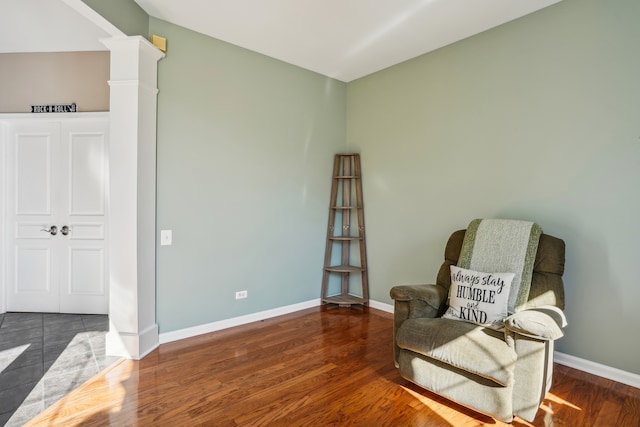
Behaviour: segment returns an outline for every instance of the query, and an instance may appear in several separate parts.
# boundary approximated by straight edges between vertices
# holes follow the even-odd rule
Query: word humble
[[[496,290],[490,290],[477,288],[473,288],[459,285],[457,289],[457,297],[469,300],[491,304],[495,303]]]

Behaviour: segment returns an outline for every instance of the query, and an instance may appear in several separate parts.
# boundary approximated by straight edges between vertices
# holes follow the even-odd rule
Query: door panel
[[[19,132],[15,136],[16,179],[17,199],[16,215],[43,215],[47,216],[51,214],[51,168],[52,164],[51,151],[51,146],[57,139],[56,126],[50,127],[42,127],[40,132],[36,133]]]
[[[65,257],[60,260],[65,269],[60,273],[60,312],[108,313],[108,281],[106,268],[107,248],[105,239],[106,213],[106,193],[108,176],[107,151],[107,134],[108,124],[105,120],[100,127],[97,123],[71,122],[63,124],[61,135],[62,152],[65,153],[67,165],[63,178],[66,184],[67,191],[60,197],[64,209],[63,224],[69,227],[69,234],[61,236],[66,248]]]
[[[55,148],[59,143],[60,126],[55,123],[35,123],[30,125],[18,124],[9,127],[7,153],[10,172],[8,176],[7,213],[8,225],[6,229],[9,245],[6,252],[9,257],[7,264],[7,307],[9,311],[35,311],[54,312],[58,310],[58,289],[56,256],[57,242],[47,230],[55,221],[52,203],[55,184],[52,169],[57,159]]]
[[[106,143],[104,133],[82,133],[72,132],[68,134],[70,154],[70,164],[69,171],[71,188],[70,193],[70,215],[92,215],[105,216],[105,198],[106,180],[105,159]]]
[[[56,283],[51,279],[55,276],[54,265],[52,258],[52,249],[47,247],[38,247],[34,245],[24,245],[15,248],[15,287],[13,296],[20,295],[21,299],[9,298],[9,311],[33,311],[54,312],[58,310],[57,298],[51,298],[57,294]]]
[[[27,247],[18,247],[16,250],[16,283],[19,284],[19,292],[38,293],[42,295],[48,295],[51,289],[51,284],[50,280],[51,274],[51,251],[49,248]]]
[[[104,251],[99,248],[70,248],[70,276],[69,281],[71,294],[100,295],[104,293],[104,286],[105,282],[102,276],[104,272]]]

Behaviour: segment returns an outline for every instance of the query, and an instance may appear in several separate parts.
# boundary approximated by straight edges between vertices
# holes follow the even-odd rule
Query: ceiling
[[[447,45],[546,7],[561,0],[180,0],[135,0],[149,15],[339,80],[347,82]],[[68,51],[73,50],[105,50],[99,39],[109,36],[105,31],[82,16],[71,4],[79,2],[72,0],[0,0],[0,52]],[[169,56],[172,40],[168,40]]]
[[[62,0],[0,0],[0,53],[27,52],[95,51],[107,49],[98,39],[109,37],[109,33],[99,27]]]

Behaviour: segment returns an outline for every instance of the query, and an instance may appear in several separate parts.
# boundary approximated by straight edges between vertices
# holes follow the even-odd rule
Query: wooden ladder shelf
[[[349,307],[356,304],[365,305],[369,304],[367,260],[366,255],[365,232],[362,186],[360,159],[359,154],[336,154],[334,162],[328,224],[321,297],[322,302],[326,304],[336,304],[342,307]],[[333,276],[339,281],[340,293],[329,295],[330,282]],[[359,275],[361,289],[356,289],[350,278]],[[336,217],[341,221],[341,225],[336,229]],[[339,250],[339,264],[337,253],[334,259],[334,249]],[[354,215],[357,223],[352,225]],[[359,262],[353,262],[352,259],[359,258]],[[351,191],[355,189],[355,200]],[[358,246],[352,245],[358,242]]]

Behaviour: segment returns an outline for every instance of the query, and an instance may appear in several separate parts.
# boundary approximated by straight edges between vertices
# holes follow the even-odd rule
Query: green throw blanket
[[[539,240],[542,230],[538,224],[526,221],[497,219],[476,219],[469,224],[464,239],[458,263],[459,267],[487,273],[515,273],[512,283],[508,303],[508,312],[512,314],[525,308],[528,298],[535,259]]]

